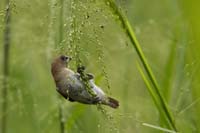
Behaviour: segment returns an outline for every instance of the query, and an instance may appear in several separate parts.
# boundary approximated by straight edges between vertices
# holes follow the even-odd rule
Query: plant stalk
[[[62,45],[61,44],[63,40],[63,10],[64,0],[60,0],[60,18],[59,22],[60,21],[59,25],[58,38],[59,36],[58,45]],[[64,116],[63,112],[64,114],[63,109],[62,100],[60,97],[59,101],[60,99],[59,106],[59,117],[60,121],[59,119],[60,123],[60,133],[65,133],[65,120]]]
[[[1,128],[2,133],[6,133],[7,121],[7,102],[8,85],[9,69],[9,57],[10,41],[10,24],[11,20],[10,13],[10,1],[8,0],[6,0],[6,4],[5,17],[5,21],[4,38],[4,44],[3,61],[4,59],[3,64],[3,82],[2,87],[3,85],[2,92],[3,97],[2,110],[2,120],[1,125],[2,123],[2,128]]]
[[[105,0],[106,4],[109,5],[109,6],[119,18],[119,20],[122,24],[123,28],[125,29],[127,34],[131,41],[140,59],[147,74],[154,88],[154,90],[157,94],[164,112],[168,119],[169,123],[174,130],[177,131],[177,129],[175,125],[173,117],[170,112],[164,98],[161,93],[160,90],[159,86],[155,77],[148,63],[144,54],[136,37],[132,27],[128,20],[128,19],[122,12],[118,7],[116,3],[112,0]]]

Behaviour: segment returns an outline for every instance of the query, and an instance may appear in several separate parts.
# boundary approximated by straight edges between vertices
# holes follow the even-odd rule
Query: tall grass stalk
[[[177,133],[177,132],[167,129],[157,126],[146,123],[142,123],[142,125],[147,127],[154,128],[154,129],[162,131],[166,133]]]
[[[161,104],[161,109],[159,109],[160,112],[164,111],[165,115],[168,120],[171,127],[173,129],[176,131],[177,131],[176,125],[175,125],[173,116],[171,114],[168,107],[166,102],[160,91],[160,88],[154,75],[151,69],[143,52],[137,39],[130,23],[129,22],[128,18],[126,17],[118,7],[116,3],[112,0],[105,0],[106,4],[109,5],[109,6],[113,11],[119,18],[119,20],[122,24],[122,25],[131,41],[140,59],[151,83],[153,87],[153,93],[158,96],[158,98]]]
[[[58,41],[58,45],[60,45],[62,43],[63,39],[63,12],[64,0],[60,0],[60,10],[59,23],[60,21],[59,26],[58,37],[59,37]],[[65,133],[65,121],[63,107],[61,106],[63,106],[61,97],[58,99],[60,100],[59,105],[59,117],[60,121],[59,119],[60,123],[60,133]]]
[[[59,114],[60,128],[60,133],[65,133],[65,120],[63,112],[64,114],[63,110],[62,103],[62,100],[60,96],[59,99],[60,97],[59,101],[60,99],[59,105],[58,109],[59,107]]]
[[[149,92],[156,106],[157,106],[158,110],[162,110],[162,107],[160,102],[157,96],[154,92],[152,87],[151,84],[147,78],[147,77],[142,69],[142,68],[137,61],[137,67],[142,77]],[[163,111],[159,112],[161,113],[161,117],[162,115],[165,119],[166,118],[164,122],[166,122],[168,125],[168,122],[166,116]],[[170,125],[169,126],[170,128]]]
[[[50,0],[50,16],[49,33],[49,37],[48,42],[50,46],[48,47],[55,47],[56,49],[61,47],[59,47],[62,42],[63,38],[63,10],[64,0],[60,0],[59,3],[58,0]],[[64,114],[63,110],[62,97],[61,98],[59,94],[57,99],[58,101],[58,116],[60,128],[60,133],[64,133],[65,131],[65,121]],[[58,19],[57,19],[56,18],[57,4],[58,2],[59,4],[59,8],[60,10]],[[58,23],[56,23],[57,20],[60,22]],[[50,48],[50,52],[52,52],[51,50]],[[57,38],[58,36],[58,40]],[[57,24],[59,25],[56,25]]]
[[[7,121],[7,100],[8,84],[9,68],[9,57],[10,41],[10,24],[11,20],[10,13],[10,1],[8,0],[6,2],[5,18],[5,22],[4,37],[4,54],[3,71],[3,87],[2,91],[3,99],[2,111],[3,117],[2,115],[2,120],[1,125],[2,123],[1,130],[2,128],[2,133],[6,133]]]

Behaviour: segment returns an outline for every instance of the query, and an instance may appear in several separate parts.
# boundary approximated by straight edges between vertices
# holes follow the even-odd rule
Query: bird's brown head
[[[65,66],[67,66],[69,62],[70,62],[72,58],[68,56],[62,55],[57,58],[57,59],[59,63]]]
[[[53,73],[55,73],[56,71],[60,71],[58,70],[66,67],[68,67],[68,65],[72,58],[68,56],[62,55],[58,57],[54,59],[54,60],[51,65],[52,74]]]

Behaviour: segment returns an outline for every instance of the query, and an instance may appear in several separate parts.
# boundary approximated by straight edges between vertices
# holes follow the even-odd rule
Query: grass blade
[[[170,124],[173,130],[177,131],[174,121],[173,117],[170,112],[164,98],[161,93],[159,87],[159,86],[155,77],[148,63],[144,54],[136,37],[131,25],[128,20],[128,19],[122,12],[118,7],[116,3],[112,0],[105,0],[106,4],[113,10],[114,14],[115,14],[119,17],[119,21],[121,22],[123,27],[126,31],[126,32],[132,43],[140,59],[147,74],[149,79],[150,79],[151,83],[152,84],[157,95],[161,103],[161,105]]]
[[[60,45],[62,43],[63,37],[63,10],[64,0],[60,0],[60,14],[59,18],[60,20],[59,19],[60,24],[59,22],[58,37],[59,37],[58,44]],[[59,109],[59,114],[60,128],[60,133],[65,133],[65,121],[64,114],[64,110],[62,106],[63,106],[62,102],[62,98],[60,97],[59,96],[60,100],[59,98],[60,101],[58,109]]]
[[[159,130],[164,132],[171,133],[178,133],[176,132],[175,131],[164,128],[160,127],[150,124],[146,123],[142,123],[143,126],[145,126]]]
[[[1,129],[2,133],[5,133],[6,132],[7,122],[7,107],[8,93],[7,95],[8,91],[8,83],[9,69],[8,71],[9,67],[9,59],[10,43],[10,25],[11,19],[10,14],[11,16],[10,9],[10,1],[8,0],[6,2],[5,18],[5,22],[4,37],[4,56],[3,73],[3,87],[2,92],[3,96],[2,111],[3,114],[1,123],[2,125],[1,124]]]

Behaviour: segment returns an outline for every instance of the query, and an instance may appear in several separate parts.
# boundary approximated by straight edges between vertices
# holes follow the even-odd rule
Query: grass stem
[[[8,84],[9,68],[9,57],[10,41],[10,24],[11,20],[10,15],[10,1],[8,0],[6,2],[5,18],[5,22],[4,37],[4,54],[3,71],[3,86],[2,93],[3,97],[2,110],[2,115],[3,113],[2,120],[2,126],[1,130],[2,128],[2,133],[6,133],[7,121],[7,102]]]
[[[150,66],[149,65],[145,56],[137,39],[134,32],[132,27],[128,20],[128,19],[122,12],[118,7],[116,3],[112,0],[105,0],[107,5],[109,5],[109,6],[113,11],[119,18],[119,20],[122,24],[122,25],[131,41],[140,59],[147,74],[149,79],[150,79],[151,83],[153,86],[154,90],[160,101],[162,108],[165,113],[172,128],[173,129],[176,131],[177,131],[174,121],[173,117],[170,112],[164,98],[161,93],[160,90],[159,86],[155,77],[152,71]]]
[[[59,26],[58,36],[59,38],[58,43],[60,46],[63,40],[63,12],[64,0],[60,0],[60,15],[59,20],[60,18],[59,23],[60,21]],[[63,113],[64,113],[63,110],[62,105],[63,107],[62,103],[62,99],[58,99],[60,100],[59,105],[59,117],[60,121],[59,119],[60,123],[60,133],[65,133],[65,119]]]

